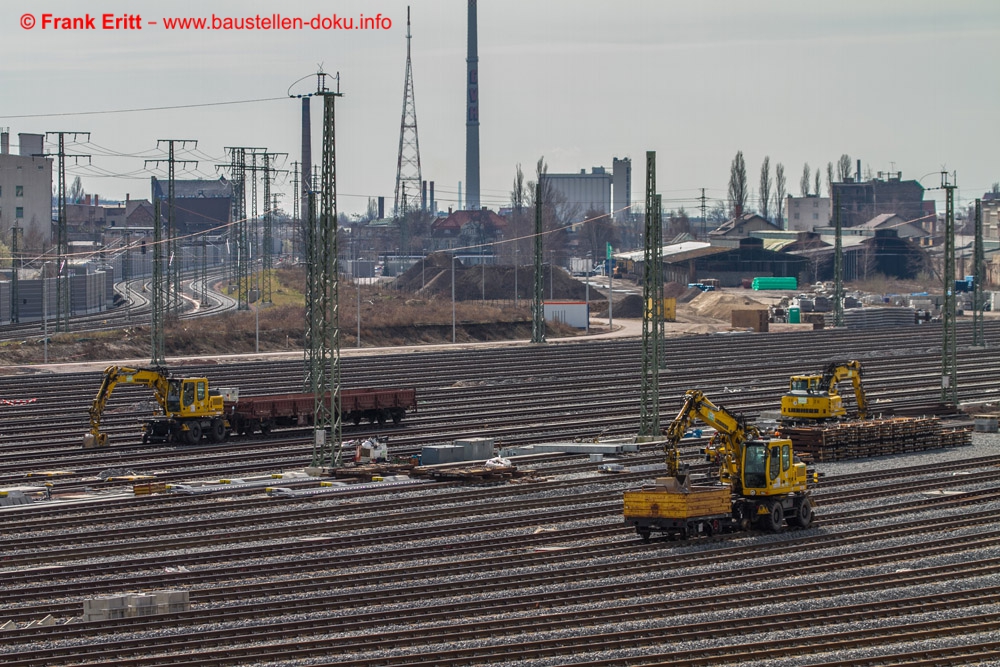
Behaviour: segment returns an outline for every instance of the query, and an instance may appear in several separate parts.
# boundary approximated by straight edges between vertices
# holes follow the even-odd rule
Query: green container
[[[794,277],[755,277],[752,282],[752,289],[757,290],[793,290],[797,289],[797,279]]]
[[[801,323],[800,311],[800,307],[793,307],[788,309],[788,319],[789,323]]]

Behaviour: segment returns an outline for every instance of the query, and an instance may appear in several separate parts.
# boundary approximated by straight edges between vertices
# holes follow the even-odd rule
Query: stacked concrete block
[[[126,616],[131,617],[151,616],[157,613],[157,599],[156,595],[136,594],[127,595]]]
[[[117,619],[124,618],[126,609],[126,599],[122,596],[112,596],[114,597],[97,598],[84,600],[83,619],[85,622]]]
[[[462,460],[469,461],[485,460],[493,457],[494,438],[468,438],[467,439],[455,440],[453,444],[457,447],[462,447]]]
[[[157,603],[157,613],[174,613],[190,610],[189,591],[159,591],[154,593]]]

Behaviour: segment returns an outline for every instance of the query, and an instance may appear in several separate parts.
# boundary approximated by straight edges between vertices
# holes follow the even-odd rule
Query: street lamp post
[[[45,275],[47,266],[51,263],[47,261],[43,263],[42,268],[41,280],[42,298],[43,337],[43,363],[48,364],[48,341],[47,318],[48,304]]]
[[[360,260],[355,262],[355,277],[357,292],[357,303],[356,307],[357,311],[357,333],[356,337],[357,343],[357,347],[361,348],[361,291],[360,287],[361,283],[360,268],[361,263]]]
[[[554,251],[550,251],[550,300],[554,300]]]
[[[451,278],[452,296],[452,339],[453,345],[456,341],[456,326],[455,303],[456,299],[455,280],[455,261],[456,257],[453,253],[452,262],[452,274]]]

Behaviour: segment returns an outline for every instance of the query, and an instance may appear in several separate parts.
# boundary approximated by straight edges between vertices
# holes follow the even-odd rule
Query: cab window
[[[194,400],[195,390],[194,383],[188,382],[184,384],[182,404],[184,406],[189,406],[193,404]]]
[[[784,472],[788,470],[790,466],[790,445],[783,445],[781,448],[781,468]]]
[[[772,481],[776,479],[779,475],[780,471],[779,467],[780,463],[778,448],[776,447],[769,450],[769,474]]]
[[[199,381],[197,384],[197,397],[198,401],[204,401],[206,397],[207,390],[206,389],[207,382],[203,381]]]

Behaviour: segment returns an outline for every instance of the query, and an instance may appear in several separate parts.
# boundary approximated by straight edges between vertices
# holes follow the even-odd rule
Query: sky
[[[696,208],[702,187],[710,199],[724,199],[733,157],[742,150],[754,194],[763,157],[784,165],[789,193],[798,195],[803,163],[823,170],[845,153],[874,173],[898,171],[930,188],[941,185],[940,171],[954,172],[962,206],[1000,181],[995,129],[1000,91],[991,73],[1000,59],[1000,2],[987,0],[944,3],[927,1],[675,0],[480,0],[478,10],[481,201],[493,209],[507,204],[518,163],[529,178],[543,155],[551,173],[576,173],[629,156],[633,161],[632,200],[642,202],[646,151],[656,151],[657,187],[666,208]],[[10,129],[15,152],[18,132],[90,131],[67,145],[67,152],[93,156],[68,163],[69,178],[80,174],[85,190],[104,199],[149,198],[149,176],[165,177],[166,170],[143,160],[166,156],[157,139],[197,139],[177,156],[199,162],[178,167],[178,178],[218,178],[229,146],[255,146],[286,155],[278,164],[289,171],[300,158],[300,102],[288,95],[314,91],[317,68],[341,76],[336,115],[338,209],[348,213],[363,212],[370,197],[384,196],[390,209],[395,186],[406,55],[406,3],[398,0],[231,0],[151,2],[131,0],[3,1],[0,8],[0,125]],[[465,177],[465,77],[467,2],[460,0],[411,1],[413,78],[423,179],[434,181],[439,209],[457,205],[459,184]],[[380,17],[380,30],[166,30],[165,18],[272,16]],[[95,18],[94,30],[56,30],[44,16]],[[319,100],[313,100],[313,155],[318,164],[322,114]],[[288,194],[281,206],[291,210],[291,176],[280,176],[274,189]],[[101,28],[103,16],[124,17],[119,30]],[[926,195],[943,202],[943,192],[935,189]]]

